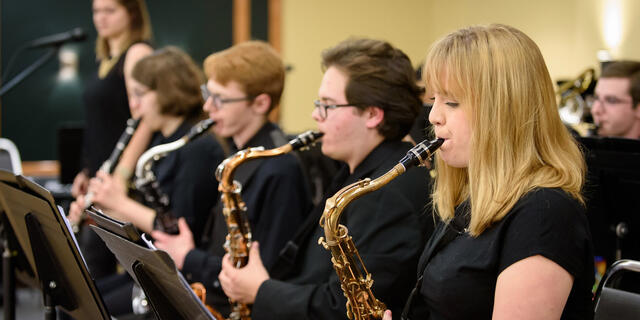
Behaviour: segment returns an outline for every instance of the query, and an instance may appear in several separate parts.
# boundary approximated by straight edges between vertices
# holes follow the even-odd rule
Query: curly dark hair
[[[345,93],[348,103],[362,109],[371,106],[380,107],[384,112],[384,119],[378,127],[379,133],[387,140],[400,140],[408,133],[422,106],[421,96],[424,90],[417,85],[415,73],[410,60],[407,55],[387,42],[378,40],[362,38],[350,38],[331,48],[325,50],[322,54],[322,67],[325,71],[330,67],[335,67],[346,74],[349,78],[345,89]]]

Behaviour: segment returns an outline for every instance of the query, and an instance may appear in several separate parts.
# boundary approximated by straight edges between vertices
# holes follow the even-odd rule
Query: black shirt
[[[224,155],[221,147],[212,134],[206,133],[201,136],[189,142],[182,147],[169,153],[154,164],[153,170],[161,190],[170,198],[171,213],[176,217],[184,217],[192,230],[195,238],[199,240],[209,212],[218,200],[217,182],[214,175],[216,166],[223,160]],[[173,142],[186,135],[197,120],[185,120],[168,138],[159,133],[155,133],[148,148],[158,145]]]
[[[99,78],[98,72],[100,61],[96,67],[96,72],[87,81],[83,95],[85,115],[85,127],[83,137],[83,168],[87,169],[90,177],[94,176],[101,165],[109,156],[114,148],[119,137],[126,127],[126,120],[131,117],[124,77],[124,62],[128,49],[121,54],[116,63],[104,78]]]
[[[574,277],[573,285],[561,319],[593,319],[591,290],[594,280],[594,269],[591,239],[584,209],[578,201],[559,189],[540,188],[530,192],[520,199],[504,218],[475,238],[463,232],[433,256],[426,267],[420,291],[430,313],[429,319],[491,319],[493,308],[497,277],[504,270],[516,262],[531,256],[540,255],[553,261],[562,267]],[[466,215],[469,211],[462,205],[456,209],[456,215]],[[410,319],[426,319],[426,315],[414,315]]]
[[[260,254],[266,269],[270,270],[279,252],[287,241],[291,239],[295,232],[306,217],[311,207],[310,195],[299,162],[292,153],[248,161],[238,166],[233,178],[242,182],[241,198],[246,204],[253,240],[260,242]],[[228,231],[219,203],[211,213],[201,245],[188,253],[183,264],[182,272],[189,282],[202,282],[207,287],[207,302],[224,314],[228,311],[228,300],[221,289],[218,278],[224,253],[223,245]],[[245,148],[262,146],[267,150],[281,145],[287,142],[281,130],[273,123],[267,123],[246,143]]]
[[[416,267],[421,249],[432,230],[432,217],[424,212],[428,203],[429,177],[425,168],[412,168],[378,190],[365,195],[349,204],[342,213],[342,223],[346,225],[363,260],[374,281],[373,290],[376,297],[398,314],[415,280]],[[270,271],[271,278],[260,286],[253,308],[252,318],[256,320],[269,319],[346,319],[345,298],[331,260],[331,253],[318,244],[318,238],[325,233],[318,223],[324,209],[324,200],[316,207],[295,239],[299,251],[293,255],[283,252],[278,261],[278,270]],[[390,170],[410,149],[410,144],[397,141],[386,141],[376,147],[350,175],[346,164],[339,171],[325,198],[331,197],[342,187],[367,177],[376,178]]]

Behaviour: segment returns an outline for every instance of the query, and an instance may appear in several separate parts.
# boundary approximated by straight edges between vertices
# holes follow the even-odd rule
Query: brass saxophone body
[[[169,210],[169,197],[160,190],[158,182],[154,173],[152,170],[153,164],[171,152],[180,148],[207,131],[215,122],[210,119],[205,119],[196,124],[188,133],[178,140],[165,144],[154,146],[141,155],[136,165],[135,176],[135,188],[143,193],[145,200],[156,213],[156,216],[154,228],[170,234],[178,234],[177,220]]]
[[[372,276],[367,270],[354,244],[352,237],[348,235],[348,228],[339,222],[345,208],[353,201],[364,195],[379,189],[411,167],[417,165],[423,165],[442,144],[443,138],[430,141],[423,141],[408,151],[406,156],[390,170],[381,176],[373,180],[368,178],[353,183],[344,187],[326,201],[324,211],[319,223],[323,227],[325,236],[319,238],[318,243],[331,252],[332,257],[331,261],[338,276],[344,295],[347,299],[346,307],[348,318],[358,320],[381,319],[386,308],[384,303],[375,298],[371,289],[373,284]]]
[[[239,151],[225,160],[217,167],[215,175],[219,183],[218,191],[220,191],[223,208],[223,212],[228,231],[224,247],[235,267],[240,268],[248,264],[248,256],[252,238],[250,226],[246,212],[247,208],[241,197],[242,185],[233,179],[235,171],[242,163],[255,159],[270,157],[286,154],[291,151],[303,148],[313,143],[322,136],[322,133],[307,131],[284,145],[273,149],[266,150],[262,147],[255,147]],[[241,303],[230,300],[231,308],[229,319],[236,320],[251,320],[250,310],[246,304]]]

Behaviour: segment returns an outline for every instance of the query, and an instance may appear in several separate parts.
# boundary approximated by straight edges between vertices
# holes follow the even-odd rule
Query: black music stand
[[[587,181],[584,192],[587,205],[587,214],[590,224],[596,256],[602,256],[606,260],[608,265],[621,258],[640,260],[640,140],[616,138],[579,138],[585,152],[585,158],[588,170]]]
[[[215,319],[190,288],[186,281],[178,271],[171,257],[165,252],[157,249],[148,241],[141,237],[130,223],[124,223],[106,216],[96,209],[92,207],[85,212],[96,221],[96,226],[91,225],[92,229],[99,235],[116,257],[120,263],[142,289],[145,293],[154,313],[157,318],[162,320],[185,319]]]
[[[111,319],[96,286],[88,271],[66,220],[58,209],[51,194],[45,189],[22,176],[16,176],[7,171],[0,170],[0,207],[2,211],[3,228],[9,240],[10,250],[16,252],[17,260],[26,262],[26,273],[30,272],[38,286],[42,291],[45,310],[45,319],[56,319],[56,306],[62,311],[77,319]],[[10,265],[5,272],[12,273],[13,269]],[[15,305],[4,305],[9,308],[14,310]],[[14,315],[10,314],[4,319],[12,319]],[[12,297],[8,300],[12,303],[16,300]],[[4,293],[12,295],[13,291]]]

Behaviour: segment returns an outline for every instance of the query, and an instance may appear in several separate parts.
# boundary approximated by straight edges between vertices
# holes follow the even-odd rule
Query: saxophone
[[[156,213],[156,217],[153,228],[171,234],[178,234],[177,220],[169,210],[169,197],[160,190],[158,182],[155,175],[152,170],[153,164],[160,159],[164,157],[169,153],[182,147],[208,130],[215,122],[210,119],[205,119],[196,124],[188,133],[181,138],[173,142],[155,146],[141,155],[136,165],[135,176],[135,187],[144,194],[144,199]]]
[[[251,148],[239,151],[222,162],[217,168],[215,174],[219,184],[218,190],[220,191],[224,217],[228,228],[228,232],[224,246],[234,266],[239,269],[247,264],[252,237],[249,222],[246,215],[246,206],[241,197],[242,185],[233,179],[234,172],[240,164],[255,159],[282,155],[294,150],[303,148],[313,143],[322,136],[322,133],[308,131],[299,135],[287,144],[277,148],[266,150],[262,147]],[[249,307],[245,304],[230,300],[231,307],[230,320],[251,320]]]
[[[112,174],[116,167],[124,150],[135,132],[140,122],[140,119],[135,119],[131,118],[126,121],[127,126],[119,138],[108,159],[103,162],[99,169],[99,170],[109,174]],[[83,209],[87,209],[91,206],[93,202],[92,200],[94,196],[92,192],[88,192],[84,199]],[[79,233],[79,223],[72,223],[72,229],[74,233]],[[83,210],[80,221],[83,221],[86,217],[85,211]]]
[[[426,140],[418,144],[407,152],[406,156],[401,159],[393,168],[379,178],[372,180],[368,178],[353,183],[344,187],[333,196],[326,200],[324,211],[319,223],[324,230],[325,236],[319,238],[318,243],[331,252],[332,257],[331,261],[339,278],[344,295],[347,299],[346,307],[348,319],[360,320],[381,319],[386,308],[385,304],[374,297],[371,289],[373,282],[371,275],[367,270],[348,232],[347,227],[339,223],[342,212],[349,203],[364,195],[379,189],[404,172],[409,168],[416,165],[423,165],[442,144],[444,139],[437,139],[430,141]]]

